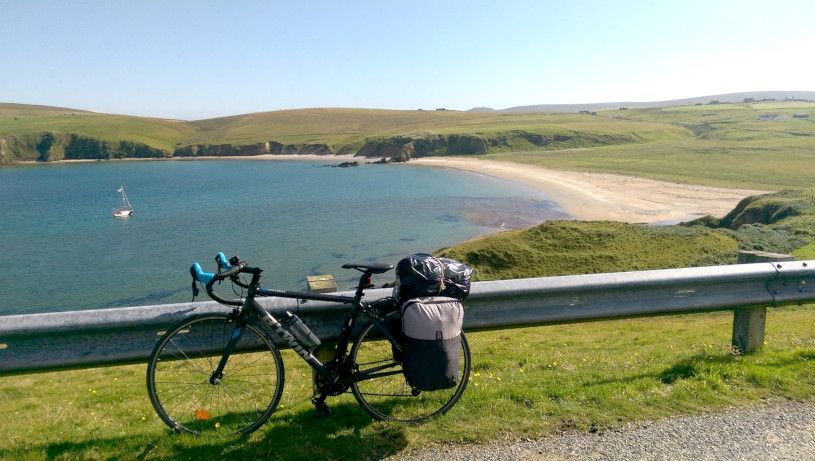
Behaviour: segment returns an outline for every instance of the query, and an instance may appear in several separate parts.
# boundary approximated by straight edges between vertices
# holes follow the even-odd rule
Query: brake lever
[[[195,272],[194,267],[190,267],[190,271],[192,278],[192,290],[193,294],[191,302],[193,302],[195,298],[199,295],[199,291],[196,281],[197,283],[197,278]]]

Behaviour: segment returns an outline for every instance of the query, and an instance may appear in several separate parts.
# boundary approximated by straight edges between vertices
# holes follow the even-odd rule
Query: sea
[[[305,291],[307,276],[332,274],[341,290],[351,290],[359,273],[340,268],[345,262],[396,262],[412,253],[430,253],[472,238],[555,219],[572,218],[543,194],[518,183],[470,172],[405,164],[371,165],[343,168],[331,160],[220,160],[111,161],[16,165],[0,167],[0,315],[24,314],[188,302],[192,300],[190,265],[198,261],[207,272],[215,272],[214,256],[221,251],[264,269],[263,287]],[[113,209],[122,205],[121,186],[136,211],[128,218],[113,218]],[[379,285],[393,280],[393,271],[374,280]]]

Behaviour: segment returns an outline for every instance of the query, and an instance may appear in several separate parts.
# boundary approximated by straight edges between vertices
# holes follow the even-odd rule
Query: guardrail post
[[[338,287],[332,275],[319,275],[317,276],[311,276],[307,277],[307,287],[309,292],[322,293],[338,292]],[[336,343],[330,342],[323,342],[320,346],[313,354],[323,365],[334,358]],[[318,396],[317,380],[319,375],[315,370],[312,370],[312,375],[313,393],[314,397]]]
[[[766,306],[734,309],[734,316],[732,338],[732,347],[736,353],[750,353],[762,347],[764,342],[766,319]],[[795,260],[795,256],[757,251],[741,251],[738,256],[738,264],[745,264],[767,262],[790,261]]]

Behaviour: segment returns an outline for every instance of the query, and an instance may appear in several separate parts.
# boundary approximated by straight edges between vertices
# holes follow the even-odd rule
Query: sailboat
[[[117,192],[120,192],[122,195],[122,207],[114,209],[113,213],[114,217],[128,217],[132,214],[134,210],[127,197],[124,190],[124,187],[121,185]]]

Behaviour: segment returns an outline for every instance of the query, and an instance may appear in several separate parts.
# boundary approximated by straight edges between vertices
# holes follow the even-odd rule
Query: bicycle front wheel
[[[350,354],[360,377],[369,376],[351,385],[354,397],[363,408],[376,419],[409,422],[417,422],[445,413],[457,403],[466,388],[471,368],[471,357],[468,343],[462,331],[461,336],[460,362],[457,385],[453,388],[428,392],[417,390],[408,383],[402,371],[402,363],[395,361],[391,342],[380,337],[378,328],[370,321],[356,339]],[[400,312],[396,310],[385,317],[386,324],[392,321],[399,321]]]
[[[213,372],[217,367],[226,345],[235,331],[236,323],[226,314],[208,314],[187,319],[165,333],[153,350],[147,369],[147,384],[150,400],[161,419],[173,430],[196,435],[226,435],[251,433],[267,421],[278,404],[282,394],[284,382],[284,371],[281,355],[269,336],[259,327],[250,323],[246,325],[233,352],[229,357],[221,379],[211,380]]]

